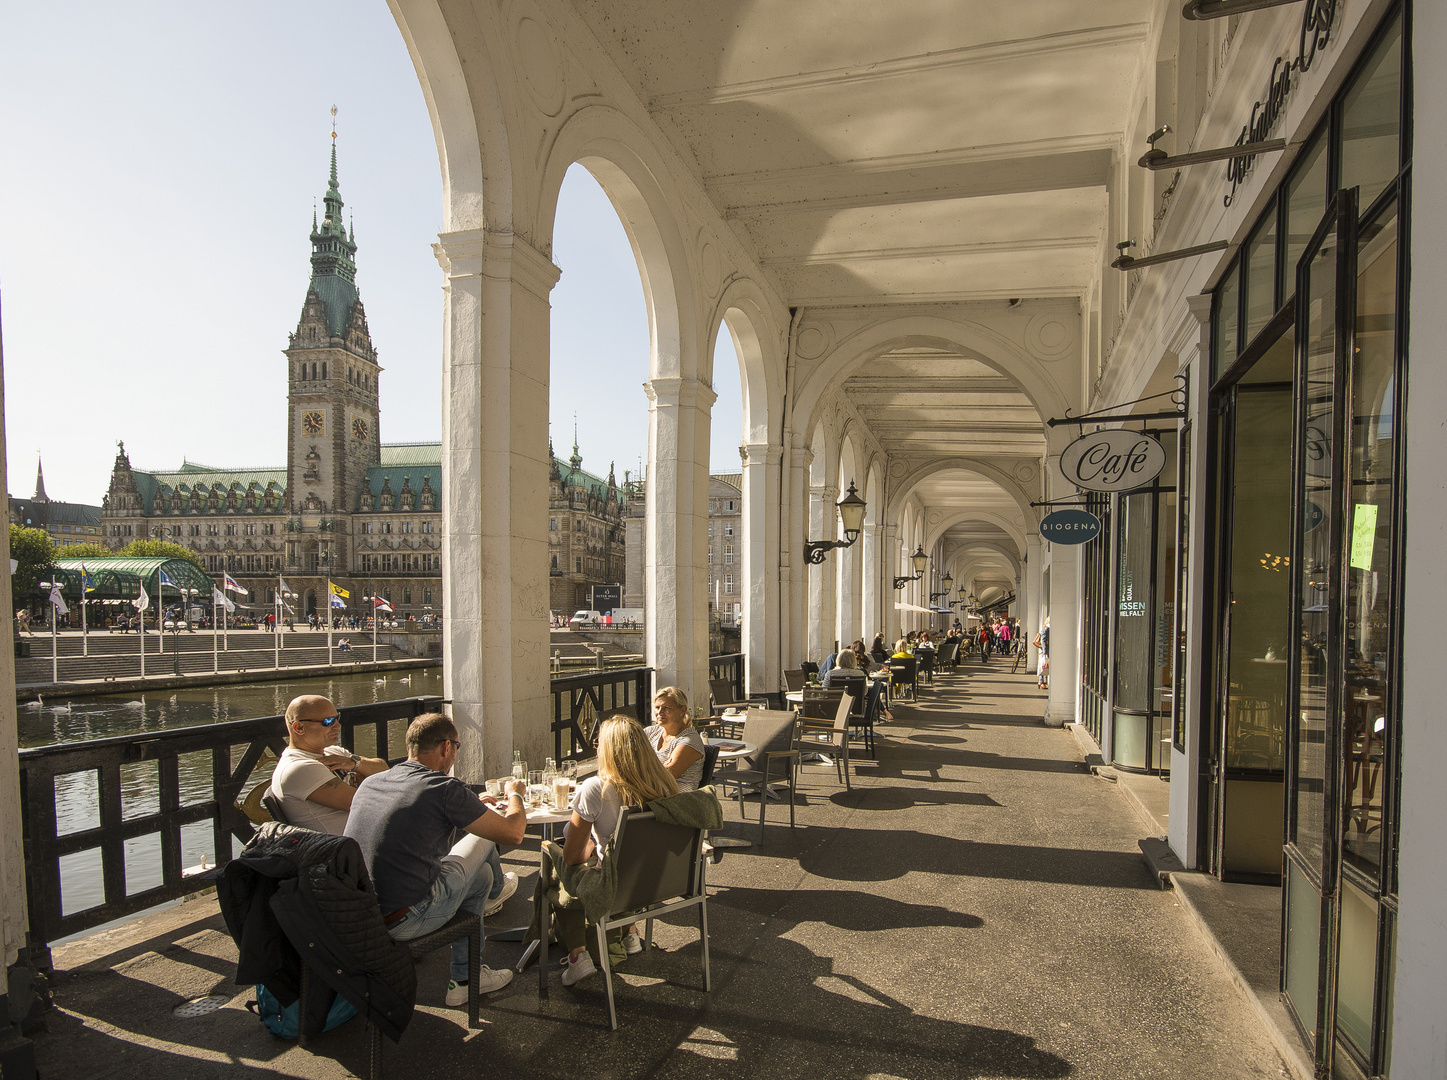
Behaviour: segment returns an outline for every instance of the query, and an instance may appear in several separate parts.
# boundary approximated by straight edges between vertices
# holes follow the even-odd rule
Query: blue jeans
[[[462,909],[477,914],[481,921],[487,901],[503,889],[503,875],[496,845],[491,841],[467,833],[441,860],[441,870],[428,896],[408,909],[408,913],[389,927],[390,936],[396,941],[405,941],[426,935],[442,927]],[[463,937],[451,945],[450,979],[465,986],[469,977],[467,939]]]

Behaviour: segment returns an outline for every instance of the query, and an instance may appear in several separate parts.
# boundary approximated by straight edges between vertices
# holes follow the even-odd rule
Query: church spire
[[[329,333],[337,337],[345,333],[352,309],[359,297],[355,284],[356,267],[354,259],[356,247],[342,218],[343,201],[339,193],[334,105],[329,182],[323,201],[324,212],[319,226],[315,220],[310,238],[312,246],[311,262],[313,273],[310,285],[324,303]]]
[[[582,460],[579,454],[576,413],[575,415],[574,426],[574,435],[573,452],[569,460],[570,466],[575,470],[580,469]]]
[[[49,502],[44,486],[42,461],[37,455],[37,470],[35,491],[31,501],[42,502]]]

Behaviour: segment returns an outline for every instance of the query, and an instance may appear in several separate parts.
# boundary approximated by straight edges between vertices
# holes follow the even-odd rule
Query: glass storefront
[[[1391,963],[1395,927],[1399,658],[1405,463],[1400,414],[1407,362],[1402,331],[1409,152],[1404,139],[1404,49],[1409,11],[1388,16],[1213,293],[1212,487],[1210,652],[1216,665],[1203,700],[1202,756],[1212,764],[1201,811],[1209,823],[1210,866],[1224,878],[1283,881],[1282,989],[1321,1074],[1386,1075],[1390,1067]]]
[[[1111,539],[1111,495],[1091,491],[1087,496],[1084,508],[1101,522],[1101,529],[1095,538],[1085,544],[1083,552],[1083,584],[1081,677],[1082,681],[1081,706],[1082,722],[1098,745],[1104,745],[1104,719],[1106,715],[1110,653]]]

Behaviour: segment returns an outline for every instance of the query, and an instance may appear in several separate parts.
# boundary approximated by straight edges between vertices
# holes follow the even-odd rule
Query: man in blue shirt
[[[456,726],[443,714],[431,713],[414,719],[405,736],[409,759],[360,783],[351,804],[345,834],[358,841],[372,877],[383,916],[392,937],[403,942],[442,928],[461,908],[482,916],[498,909],[517,886],[516,874],[502,875],[496,845],[521,843],[526,826],[526,811],[522,798],[524,781],[508,782],[505,808],[494,808],[450,774],[460,746]],[[466,938],[453,943],[446,1005],[459,1006],[467,1001],[468,959]],[[480,967],[479,992],[498,990],[510,981],[513,972]],[[451,837],[458,828],[467,834],[453,846]]]

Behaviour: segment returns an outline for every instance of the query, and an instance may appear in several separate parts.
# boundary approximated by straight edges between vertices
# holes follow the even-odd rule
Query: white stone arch
[[[723,326],[731,334],[739,361],[743,403],[743,442],[748,445],[781,445],[783,426],[782,402],[785,367],[784,331],[765,292],[750,278],[735,278],[729,282],[715,307],[705,352],[712,359],[719,329]]]
[[[1021,346],[987,327],[971,322],[928,316],[905,316],[871,324],[840,341],[802,383],[791,412],[806,423],[814,418],[828,389],[843,380],[864,363],[896,349],[921,346],[958,349],[1016,382],[1043,419],[1063,415],[1071,400],[1040,363]],[[1066,365],[1063,370],[1074,371],[1074,365]]]
[[[1018,576],[1022,563],[1020,557],[1003,545],[987,541],[977,541],[947,550],[943,556],[948,565],[966,575],[973,568],[983,565],[1008,566],[1012,576]],[[956,574],[957,582],[967,579]]]
[[[965,507],[946,512],[943,518],[931,527],[927,549],[933,547],[953,525],[969,521],[979,521],[997,526],[1007,533],[1018,547],[1018,555],[1023,556],[1027,549],[1027,534],[1018,523],[1004,516],[990,511],[975,510]]]
[[[444,232],[505,227],[511,224],[513,200],[510,143],[497,85],[475,66],[466,72],[458,55],[453,34],[460,11],[444,17],[437,0],[387,0],[412,59],[432,123],[439,156],[444,210]],[[478,38],[487,41],[487,36],[479,31]]]
[[[842,644],[862,635],[861,591],[862,583],[862,548],[857,541],[852,547],[835,550],[832,554],[836,569],[835,578],[837,590],[837,636]],[[847,424],[839,445],[838,482],[839,500],[844,497],[852,480],[857,487],[858,473],[858,451],[856,434]],[[837,519],[837,512],[826,506],[824,511]],[[842,527],[836,522],[836,530]]]
[[[570,115],[549,147],[548,158],[540,173],[537,202],[539,238],[550,252],[558,197],[567,169],[576,163],[584,166],[603,188],[619,217],[632,248],[642,283],[650,330],[649,378],[697,379],[710,384],[711,357],[702,346],[711,337],[689,315],[696,310],[696,295],[681,224],[682,216],[670,199],[666,168],[645,134],[624,114],[609,106],[595,104]]]
[[[974,473],[993,482],[1013,500],[1019,509],[1028,533],[1038,531],[1038,516],[1035,508],[1031,506],[1031,497],[1014,478],[998,466],[976,458],[956,457],[935,458],[918,466],[891,486],[890,507],[903,506],[904,502],[923,481],[939,473],[954,470]]]
[[[886,539],[880,524],[882,517],[880,502],[882,471],[877,456],[872,456],[866,468],[864,486],[859,490],[866,503],[864,534],[860,542],[862,546],[862,616],[866,635],[883,630],[888,636],[890,623],[884,608],[883,598],[888,594],[883,581]]]

